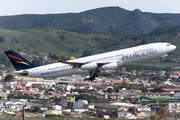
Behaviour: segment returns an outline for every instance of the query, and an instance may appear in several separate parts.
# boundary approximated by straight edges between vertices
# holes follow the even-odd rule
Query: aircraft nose
[[[176,46],[174,45],[172,45],[172,50],[175,50],[176,48]]]

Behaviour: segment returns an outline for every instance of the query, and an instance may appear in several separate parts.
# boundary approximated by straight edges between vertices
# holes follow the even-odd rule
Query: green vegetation
[[[138,34],[149,33],[157,28],[162,27],[168,26],[179,25],[180,23],[179,18],[180,20],[180,15],[178,14],[161,14],[149,13],[143,12],[138,9],[131,11],[126,10],[119,7],[107,7],[103,8],[100,8],[87,11],[79,13],[55,14],[39,15],[28,15],[6,16],[1,16],[0,19],[0,24],[1,28],[6,29],[27,28],[36,28],[53,27],[59,29],[63,29],[68,31],[80,33],[80,32],[87,33],[101,33],[122,34]],[[4,37],[0,38],[0,42],[3,42],[3,38]],[[156,33],[161,34],[161,31]],[[66,38],[62,36],[61,36],[61,38]],[[134,40],[137,39],[135,36]],[[143,40],[143,42],[147,40]]]
[[[148,65],[161,67],[165,68],[168,67],[172,67],[179,64],[177,63],[171,63],[171,59],[178,59],[180,55],[179,51],[180,41],[179,42],[180,37],[179,32],[180,34],[180,26],[175,26],[171,32],[170,30],[166,31],[166,29],[170,29],[168,27],[159,29],[162,33],[155,32],[150,34],[134,35],[129,35],[107,34],[103,34],[81,33],[71,32],[52,28],[48,28],[20,29],[10,30],[0,29],[0,42],[2,38],[2,42],[0,44],[0,64],[2,63],[6,65],[6,66],[11,65],[9,61],[3,52],[11,49],[17,52],[24,52],[28,54],[34,54],[40,57],[38,59],[32,62],[42,65],[42,56],[49,56],[50,58],[55,60],[56,57],[61,57],[64,59],[70,59],[69,56],[73,56],[77,58],[82,56],[86,56],[94,54],[102,53],[134,46],[139,45],[143,43],[164,42],[169,42],[176,45],[177,49],[171,53],[167,56],[169,57],[163,58],[164,64],[159,63],[159,58],[154,59],[140,62],[132,64],[139,64],[147,66]],[[31,61],[37,58],[23,56]]]
[[[78,99],[82,99],[86,100],[90,103],[93,98],[94,97],[87,95],[89,94],[81,94],[79,95],[74,95],[75,97],[75,101],[78,101]]]

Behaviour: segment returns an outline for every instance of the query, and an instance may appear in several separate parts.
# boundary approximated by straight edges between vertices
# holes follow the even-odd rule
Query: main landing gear
[[[160,57],[160,63],[163,63],[162,57]]]
[[[96,78],[94,77],[98,77],[100,72],[100,70],[96,69],[98,70],[91,70],[89,74],[90,76],[89,80],[92,81]]]

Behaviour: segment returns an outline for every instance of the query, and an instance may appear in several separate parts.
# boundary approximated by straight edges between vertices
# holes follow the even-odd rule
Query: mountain
[[[60,29],[68,29],[78,31],[80,31],[84,33],[102,33],[123,34],[140,34],[149,33],[154,30],[160,27],[162,27],[180,25],[180,14],[159,14],[143,12],[138,9],[131,11],[126,10],[119,7],[104,7],[106,8],[101,8],[90,10],[84,12],[78,13],[56,14],[39,15],[31,14],[26,15],[6,16],[1,16],[0,19],[0,28],[5,29],[27,28],[39,28],[50,27]]]

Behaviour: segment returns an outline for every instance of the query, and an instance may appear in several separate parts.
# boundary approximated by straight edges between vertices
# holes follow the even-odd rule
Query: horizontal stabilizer
[[[13,75],[17,75],[20,76],[18,75],[27,76],[28,75],[28,71],[16,71],[11,74]]]

